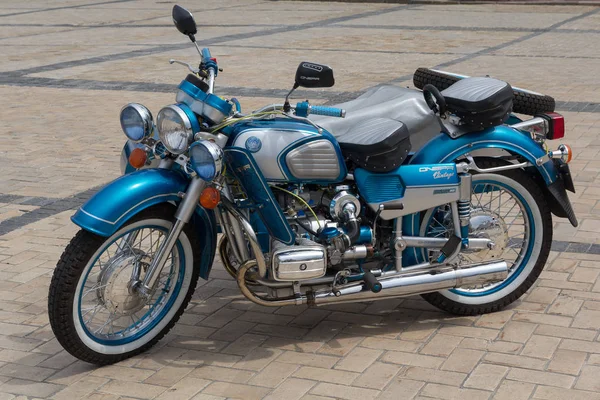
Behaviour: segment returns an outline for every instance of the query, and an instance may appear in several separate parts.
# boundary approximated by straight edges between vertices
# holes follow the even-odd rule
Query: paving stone
[[[318,383],[309,393],[328,396],[334,394],[335,398],[351,400],[356,400],[375,399],[379,393],[379,391],[369,389],[345,386],[327,383]]]
[[[214,382],[204,389],[203,393],[220,396],[234,398],[238,399],[259,400],[265,397],[269,393],[271,389],[253,386],[229,383],[218,382]]]
[[[335,369],[348,370],[348,371],[361,372],[365,371],[368,367],[380,357],[383,352],[384,351],[359,347],[358,347],[353,350],[346,356],[343,358],[335,365]]]
[[[421,392],[424,396],[442,399],[455,400],[465,399],[465,398],[477,400],[481,399],[482,400],[487,399],[491,396],[489,392],[473,389],[463,389],[452,386],[430,383],[428,383]]]
[[[583,352],[572,351],[568,350],[557,350],[552,360],[547,368],[548,371],[566,374],[574,375],[578,375],[587,357],[587,354]]]
[[[290,378],[283,383],[268,396],[263,399],[270,400],[283,399],[290,400],[294,400],[302,398],[304,394],[308,392],[315,384],[315,382],[293,378]]]
[[[299,365],[273,362],[268,365],[259,373],[252,378],[248,383],[252,385],[274,388],[278,386],[282,383],[300,367]]]
[[[383,400],[395,400],[398,398],[398,394],[402,393],[403,398],[410,399],[414,398],[421,389],[425,384],[424,382],[411,380],[407,379],[395,379],[385,390],[381,392],[379,398]]]
[[[575,385],[575,389],[586,390],[596,392],[600,392],[600,380],[598,379],[600,372],[600,367],[586,365],[582,368],[580,376]]]
[[[368,369],[361,373],[359,377],[351,385],[368,388],[379,390],[381,390],[397,375],[401,368],[394,365],[376,362],[368,368]]]
[[[464,338],[457,336],[453,336],[441,334],[437,334],[421,349],[420,353],[422,354],[438,356],[449,356]]]
[[[527,370],[519,368],[512,368],[507,375],[507,379],[550,386],[569,388],[573,385],[574,380],[571,376],[541,371]]]
[[[473,388],[493,391],[497,388],[509,369],[509,368],[502,366],[487,364],[479,364],[473,371],[463,385],[469,388]]]
[[[358,373],[354,372],[331,369],[311,367],[303,366],[292,375],[295,377],[318,381],[327,382],[336,384],[349,385],[360,376]]]
[[[541,358],[552,358],[553,355],[560,342],[560,339],[551,337],[543,336],[533,335],[529,340],[522,351],[520,355]]]
[[[500,384],[493,398],[495,400],[525,400],[529,399],[536,385],[528,383],[505,380]]]
[[[474,368],[479,362],[482,357],[485,353],[482,351],[466,349],[459,349],[461,348],[455,350],[446,360],[440,368],[444,370],[460,372],[467,373],[471,372]]]

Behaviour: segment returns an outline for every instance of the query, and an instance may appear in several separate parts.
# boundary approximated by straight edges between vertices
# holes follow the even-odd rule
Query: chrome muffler
[[[243,294],[250,300],[260,305],[267,306],[279,306],[307,304],[311,306],[318,306],[327,304],[368,301],[408,296],[467,286],[481,285],[503,281],[508,277],[508,264],[504,261],[492,262],[481,264],[466,265],[456,269],[450,266],[403,272],[393,272],[389,275],[383,274],[379,279],[383,289],[375,294],[361,282],[337,288],[335,290],[329,289],[319,290],[302,295],[292,296],[285,298],[271,298],[258,295],[248,288],[246,284],[246,271],[257,266],[255,261],[249,261],[240,267],[237,277],[237,282]]]
[[[350,286],[346,286],[336,291],[326,290],[316,291],[308,300],[309,305],[321,305],[335,303],[366,301],[370,301],[388,298],[408,296],[467,286],[480,285],[502,281],[508,277],[508,264],[504,261],[462,266],[459,270],[449,266],[434,269],[399,273],[388,278],[379,278],[383,290],[375,294],[362,283]]]

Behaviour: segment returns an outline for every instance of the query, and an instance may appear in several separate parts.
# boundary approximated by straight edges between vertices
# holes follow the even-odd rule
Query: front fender
[[[469,133],[454,139],[445,134],[441,134],[429,142],[412,157],[410,164],[429,164],[447,162],[451,162],[467,153],[482,149],[501,149],[523,157],[536,168],[548,186],[557,180],[557,169],[551,159],[541,165],[537,165],[536,160],[546,155],[546,151],[529,137],[521,132],[506,126],[497,126],[481,131]]]
[[[165,202],[177,202],[181,200],[178,193],[187,191],[188,179],[180,172],[164,169],[144,169],[120,177],[106,185],[83,205],[71,218],[74,223],[84,229],[101,236],[108,237],[112,235],[118,230],[133,216],[145,209],[154,205]],[[214,212],[197,207],[191,221],[202,247],[201,251],[202,259],[194,261],[199,264],[200,276],[207,280],[216,250],[217,228]]]

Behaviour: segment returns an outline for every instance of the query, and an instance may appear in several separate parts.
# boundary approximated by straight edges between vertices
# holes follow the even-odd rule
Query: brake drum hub
[[[508,229],[502,217],[496,213],[489,210],[481,209],[473,209],[471,213],[470,223],[469,238],[483,238],[492,240],[494,244],[491,248],[480,250],[462,250],[466,253],[469,253],[469,258],[473,261],[488,261],[495,258],[500,258],[508,245],[509,239]]]
[[[126,254],[121,256],[117,256],[109,261],[98,278],[99,287],[98,292],[98,296],[103,302],[107,310],[112,314],[123,316],[131,315],[140,310],[146,305],[146,301],[139,296],[135,291],[130,290],[132,274],[136,263],[138,263],[141,271],[147,269],[148,263],[145,262],[147,257],[134,254]]]

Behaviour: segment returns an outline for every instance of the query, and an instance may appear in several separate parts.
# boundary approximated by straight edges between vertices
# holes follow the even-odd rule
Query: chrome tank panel
[[[334,137],[326,131],[320,133],[310,125],[287,119],[276,119],[265,121],[257,121],[236,126],[234,135],[230,136],[229,147],[242,149],[250,155],[258,166],[267,182],[335,182],[343,180],[346,174],[346,167],[338,144]]]
[[[300,179],[328,179],[335,180],[340,174],[340,164],[334,146],[330,141],[324,140],[317,140],[302,145],[288,153],[285,159],[288,167],[293,176]]]

